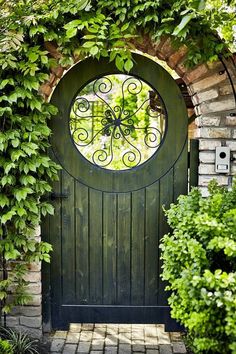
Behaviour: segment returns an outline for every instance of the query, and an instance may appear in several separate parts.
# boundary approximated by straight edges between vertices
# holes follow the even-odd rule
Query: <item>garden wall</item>
[[[166,61],[169,66],[176,71],[179,76],[183,79],[187,86],[193,102],[195,111],[197,117],[195,121],[191,126],[191,133],[195,138],[199,139],[199,184],[204,195],[207,195],[207,184],[214,176],[221,185],[230,187],[232,183],[232,178],[236,171],[236,104],[232,84],[233,83],[236,91],[236,74],[235,63],[231,59],[224,61],[225,67],[222,62],[207,63],[199,65],[192,69],[188,69],[184,66],[184,62],[187,51],[187,46],[183,46],[177,50],[172,48],[169,37],[164,39],[158,43],[153,43],[146,36],[141,43],[135,43],[137,49],[145,53]],[[13,313],[7,317],[7,325],[24,329],[32,332],[36,335],[41,335],[42,331],[42,324],[41,265],[35,264],[30,267],[27,279],[30,282],[29,287],[29,292],[32,296],[32,300],[28,306],[14,309]],[[215,169],[215,148],[219,146],[228,146],[231,151],[231,168],[229,174],[216,174]],[[50,80],[41,87],[41,91],[45,99],[49,99],[53,89],[60,78],[63,74],[64,70],[59,66],[50,74]],[[52,56],[58,59],[58,53],[55,47],[45,42],[45,46]],[[40,228],[37,231],[37,237],[40,237]]]

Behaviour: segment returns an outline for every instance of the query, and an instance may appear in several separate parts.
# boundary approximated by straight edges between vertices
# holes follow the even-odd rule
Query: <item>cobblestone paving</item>
[[[181,354],[186,353],[186,349],[179,333],[174,332],[170,333],[164,332],[164,325],[145,325],[109,324],[71,324],[68,332],[66,331],[56,331],[52,336],[51,348],[50,353],[76,354],[74,353],[87,354],[139,354],[143,353],[148,354]]]

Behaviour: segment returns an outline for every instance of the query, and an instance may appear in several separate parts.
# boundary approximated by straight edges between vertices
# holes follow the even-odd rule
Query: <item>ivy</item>
[[[74,61],[89,55],[98,59],[102,56],[114,61],[119,70],[129,71],[133,68],[132,52],[135,48],[132,42],[147,34],[155,41],[167,34],[173,41],[173,45],[178,46],[185,42],[189,43],[188,62],[195,64],[208,60],[214,60],[225,51],[225,43],[216,39],[216,29],[220,28],[220,33],[227,41],[227,45],[233,44],[234,1],[218,0],[180,0],[176,1],[152,0],[7,0],[0,0],[1,11],[0,16],[0,239],[1,267],[7,262],[10,269],[7,279],[0,280],[0,296],[5,304],[3,311],[7,312],[12,307],[6,301],[7,295],[14,290],[14,304],[25,304],[28,298],[24,291],[26,283],[24,278],[28,262],[43,260],[48,262],[51,245],[34,240],[34,231],[44,215],[53,213],[53,207],[44,198],[51,190],[51,182],[57,179],[57,172],[59,168],[48,156],[50,130],[47,122],[58,111],[40,95],[40,86],[48,80],[52,68],[58,65],[65,67],[72,65]],[[56,51],[56,59],[48,52],[46,43],[52,44]]]

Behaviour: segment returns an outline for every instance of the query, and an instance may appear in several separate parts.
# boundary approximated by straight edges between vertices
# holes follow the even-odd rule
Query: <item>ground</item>
[[[51,337],[51,346],[50,353],[76,354],[74,353],[91,354],[139,354],[143,353],[148,354],[183,354],[187,353],[185,346],[182,340],[181,334],[176,332],[170,333],[164,332],[164,325],[148,324],[149,325],[138,324],[132,325],[128,324],[71,324],[69,330],[70,331],[56,331]]]

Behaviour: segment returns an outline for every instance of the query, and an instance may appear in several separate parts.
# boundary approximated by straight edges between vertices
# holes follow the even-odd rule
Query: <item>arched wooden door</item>
[[[162,207],[176,200],[177,195],[187,193],[187,117],[185,104],[176,83],[167,72],[155,62],[143,56],[134,54],[135,66],[125,79],[132,77],[138,81],[130,87],[131,91],[137,89],[137,82],[148,84],[151,89],[148,104],[152,111],[163,111],[165,128],[158,139],[158,148],[144,161],[138,156],[139,163],[133,164],[134,155],[127,155],[121,150],[130,134],[134,136],[134,118],[130,118],[121,103],[120,109],[105,105],[105,113],[99,113],[102,126],[99,134],[113,139],[112,144],[120,144],[116,152],[112,151],[113,156],[128,158],[128,167],[115,169],[103,166],[105,155],[101,154],[98,160],[93,156],[93,148],[102,151],[96,146],[89,147],[90,158],[79,149],[87,134],[80,129],[88,130],[88,118],[84,118],[84,128],[77,128],[72,121],[78,119],[71,112],[86,112],[88,97],[83,101],[80,93],[86,91],[86,85],[96,87],[96,80],[111,79],[111,75],[121,74],[113,64],[104,59],[99,61],[89,58],[82,61],[69,70],[59,83],[52,96],[52,102],[60,110],[51,123],[53,134],[51,140],[53,158],[62,166],[59,182],[55,183],[52,198],[55,209],[55,215],[45,220],[43,227],[43,237],[51,242],[54,250],[50,267],[46,274],[45,283],[46,321],[51,317],[52,328],[66,328],[70,322],[152,323],[165,323],[168,329],[176,329],[175,321],[171,319],[164,285],[160,278],[161,267],[159,241],[168,230]],[[156,139],[149,129],[161,129],[148,126],[145,130],[149,145]],[[98,86],[102,93],[109,89],[105,86]],[[159,104],[154,104],[158,96]]]

